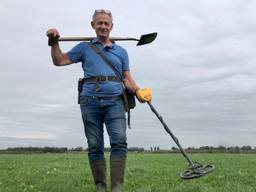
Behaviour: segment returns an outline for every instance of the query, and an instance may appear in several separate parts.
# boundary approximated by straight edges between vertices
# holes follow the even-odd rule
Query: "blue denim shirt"
[[[112,69],[111,69],[95,51],[91,49],[87,42],[81,42],[69,51],[68,50],[67,54],[70,60],[75,63],[82,62],[82,67],[84,71],[84,77],[88,78],[95,76],[116,76]],[[104,47],[102,43],[95,39],[92,41],[99,49],[121,74],[125,71],[129,71],[129,60],[128,55],[125,49],[118,45],[114,43],[109,47]],[[121,95],[122,94],[122,90],[121,86],[119,82],[109,81],[104,82],[99,82],[99,91],[96,91],[95,87],[95,83],[91,82],[85,82],[83,86],[83,90],[81,95],[88,96],[96,96],[101,97]]]

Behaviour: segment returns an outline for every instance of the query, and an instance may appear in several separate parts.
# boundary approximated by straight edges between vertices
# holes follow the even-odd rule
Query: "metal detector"
[[[167,133],[170,135],[179,148],[180,151],[185,158],[189,163],[187,170],[186,170],[180,174],[180,177],[183,179],[191,179],[200,177],[205,175],[214,170],[215,166],[210,164],[204,165],[201,164],[197,162],[192,161],[186,153],[180,144],[178,140],[170,130],[167,125],[164,121],[160,114],[159,114],[150,102],[147,102],[150,108],[154,114],[155,114],[162,124]]]
[[[113,41],[138,41],[137,46],[148,44],[152,42],[156,39],[157,35],[156,31],[155,33],[152,33],[141,35],[140,39],[133,38],[129,37],[124,38],[122,37],[110,37],[110,40]],[[57,39],[59,40],[57,41],[91,41],[96,38],[94,37],[62,37]]]

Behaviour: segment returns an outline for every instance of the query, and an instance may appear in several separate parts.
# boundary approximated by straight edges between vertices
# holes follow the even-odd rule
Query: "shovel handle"
[[[57,40],[59,41],[91,41],[97,37],[62,37]],[[110,40],[113,41],[139,41],[138,39],[134,38],[130,38],[114,37],[110,37]]]
[[[61,37],[57,40],[60,41],[90,41],[94,39],[94,37]]]

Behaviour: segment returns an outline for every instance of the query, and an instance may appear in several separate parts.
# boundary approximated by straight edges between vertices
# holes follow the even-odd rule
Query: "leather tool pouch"
[[[83,88],[84,78],[79,78],[78,83],[78,104],[80,104],[80,93],[81,93]]]
[[[125,94],[127,98],[128,108],[131,109],[135,108],[136,104],[135,97],[134,93],[130,92],[126,87],[124,93]]]

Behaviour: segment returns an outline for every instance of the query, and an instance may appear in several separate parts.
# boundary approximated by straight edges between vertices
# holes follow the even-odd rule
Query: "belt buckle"
[[[100,76],[100,81],[108,81],[108,76]]]
[[[107,77],[108,76],[99,76],[98,79],[98,81],[106,81]]]

